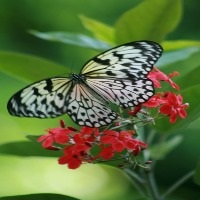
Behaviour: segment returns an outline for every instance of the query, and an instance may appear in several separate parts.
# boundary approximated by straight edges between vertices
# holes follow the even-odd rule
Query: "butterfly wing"
[[[154,90],[152,81],[147,78],[142,79],[132,80],[127,79],[123,80],[119,79],[88,79],[87,82],[90,87],[99,93],[99,94],[107,99],[112,102],[120,106],[125,108],[133,106],[137,106],[137,105],[145,102],[154,94]]]
[[[67,103],[67,112],[70,117],[77,123],[82,126],[97,127],[110,124],[111,122],[117,118],[117,114],[107,107],[107,102],[96,93],[84,84],[75,84],[70,94],[69,99]]]
[[[85,64],[80,73],[87,77],[100,78],[107,78],[114,77],[126,79],[130,78],[133,79],[137,79],[146,77],[151,70],[153,66],[161,55],[162,51],[162,47],[158,44],[154,42],[150,41],[140,41],[136,42],[133,42],[122,45],[109,50],[102,53],[90,60]]]
[[[151,70],[154,64],[161,55],[162,49],[158,44],[148,41],[140,41],[126,44],[119,46],[98,55],[86,63],[82,69],[80,75],[73,74],[70,78],[57,77],[39,81],[28,86],[15,94],[9,101],[7,106],[10,114],[20,116],[44,118],[51,117],[56,117],[66,113],[77,123],[82,126],[97,127],[110,124],[114,120],[117,118],[117,114],[107,107],[108,101],[111,101],[123,107],[135,106],[148,100],[153,94],[153,84],[146,76]]]
[[[51,78],[39,81],[30,85],[16,93],[9,101],[7,106],[8,110],[11,115],[20,116],[43,118],[52,117],[50,118],[56,117],[65,113],[66,113],[67,109],[66,100],[67,100],[69,91],[72,85],[72,81],[70,79],[61,77],[54,77],[56,78]]]
[[[113,120],[117,118],[117,114],[110,109],[106,106],[107,102],[97,94],[85,85],[79,84],[73,84],[73,81],[67,78],[61,78],[52,78],[40,81],[32,84],[21,90],[14,95],[9,101],[7,107],[10,114],[13,115],[23,117],[51,118],[59,116],[66,113],[78,124],[84,126],[94,127],[98,127],[110,124]]]
[[[96,91],[101,95],[106,98],[110,101],[125,108],[138,105],[138,104],[146,102],[154,93],[154,89],[153,84],[151,80],[147,78],[148,73],[152,70],[153,66],[158,59],[161,55],[162,51],[162,47],[158,44],[154,42],[150,41],[139,41],[129,43],[119,46],[100,54],[92,59],[86,63],[81,72],[85,76],[87,77],[86,81],[89,87]]]

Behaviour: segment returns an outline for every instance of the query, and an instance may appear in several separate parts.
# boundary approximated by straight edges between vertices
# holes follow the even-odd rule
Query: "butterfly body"
[[[155,42],[147,41],[138,41],[129,43],[116,47],[98,55],[86,63],[79,74],[72,73],[67,77],[55,77],[42,80],[34,83],[17,92],[9,101],[7,107],[10,114],[13,115],[22,117],[53,118],[67,113],[76,123],[82,126],[98,127],[110,124],[117,118],[117,113],[113,111],[109,108],[109,102],[113,103],[121,107],[126,108],[138,105],[147,101],[154,93],[153,82],[147,78],[148,73],[152,70],[153,65],[161,55],[162,51],[162,47]]]
[[[75,83],[85,83],[86,77],[84,75],[80,74],[71,73],[69,76],[71,80]]]

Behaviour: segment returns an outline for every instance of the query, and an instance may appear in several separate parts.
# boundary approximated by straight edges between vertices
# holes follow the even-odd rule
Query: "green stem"
[[[192,171],[190,172],[185,175],[171,186],[162,196],[163,199],[165,197],[174,191],[181,185],[194,175],[194,173],[196,172]]]
[[[148,189],[150,192],[150,194],[153,200],[162,200],[164,199],[160,196],[157,186],[154,176],[153,172],[149,170],[148,172],[147,170],[147,179]]]
[[[140,183],[143,184],[145,183],[145,180],[142,178],[136,173],[131,170],[131,169],[128,168],[123,170],[129,175]]]
[[[132,183],[139,193],[146,198],[147,198],[147,196],[145,192],[144,187],[143,187],[145,183],[145,180],[138,175],[138,174],[134,172],[130,169],[124,169],[124,170],[128,175]]]
[[[152,144],[152,140],[153,141],[156,134],[156,131],[154,130],[148,130],[148,135],[146,139],[146,143],[150,146]]]

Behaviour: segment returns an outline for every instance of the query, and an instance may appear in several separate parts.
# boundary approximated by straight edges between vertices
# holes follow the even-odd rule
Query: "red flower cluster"
[[[132,110],[128,112],[130,115],[134,116],[139,112],[141,111],[142,107],[142,106],[150,108],[158,108],[159,113],[166,115],[170,117],[170,123],[175,123],[179,115],[182,118],[186,118],[187,114],[186,110],[189,106],[189,104],[187,103],[183,104],[183,99],[181,95],[176,95],[175,93],[167,91],[168,92],[162,93],[164,92],[159,92],[152,97],[145,103],[136,107]],[[153,81],[155,88],[161,88],[161,84],[160,81],[163,81],[169,83],[174,89],[179,90],[180,90],[179,86],[170,79],[173,77],[179,75],[179,73],[178,72],[174,72],[168,76],[156,68],[154,67],[153,71],[149,72],[148,78],[149,78]]]
[[[133,153],[136,157],[143,149],[147,148],[146,144],[132,137],[134,133],[133,131],[121,131],[119,132],[111,130],[104,130],[101,134],[97,128],[82,127],[80,131],[78,131],[71,127],[57,127],[59,128],[48,129],[48,134],[42,136],[38,138],[38,142],[42,142],[43,147],[47,149],[55,149],[54,144],[62,145],[63,149],[64,155],[59,158],[58,163],[61,164],[67,164],[69,169],[75,169],[79,167],[83,162],[89,163],[100,159],[104,160],[108,160],[114,157],[116,153],[124,151],[128,151]],[[94,154],[92,151],[93,146],[99,147],[98,153]]]
[[[159,111],[161,114],[168,115],[170,118],[170,123],[175,123],[177,119],[178,115],[179,116],[182,118],[186,118],[187,114],[185,108],[186,110],[189,106],[189,104],[188,103],[182,104],[183,103],[183,99],[181,95],[176,95],[175,93],[167,91],[168,92],[162,93],[158,93],[151,98],[150,100],[143,104],[145,106],[151,108],[159,107]],[[154,85],[156,88],[160,88],[161,86],[160,82],[158,81],[164,81],[170,84],[174,89],[179,90],[180,90],[179,86],[171,80],[172,77],[177,76],[180,74],[178,72],[174,72],[168,75],[168,76],[156,68],[154,67],[153,71],[150,72],[148,76],[154,83]]]
[[[170,123],[175,123],[177,119],[178,115],[179,116],[182,118],[186,118],[187,114],[186,110],[189,106],[189,104],[188,103],[182,104],[183,102],[182,96],[180,95],[181,94],[177,95],[171,92],[168,91],[163,94],[160,94],[162,93],[153,96],[148,102],[144,103],[144,106],[151,108],[159,107],[159,112],[170,117]]]
[[[177,119],[177,116],[180,116],[182,118],[186,118],[187,114],[188,113],[184,110],[189,107],[189,105],[188,103],[182,104],[183,100],[181,95],[175,95],[174,93],[166,92],[163,98],[166,100],[166,104],[165,102],[159,109],[162,114],[169,115],[170,117],[170,121],[171,123],[175,123]]]
[[[135,132],[133,131],[121,131],[119,132],[111,130],[106,130],[102,132],[104,133],[103,134],[100,139],[101,144],[101,151],[99,155],[105,160],[111,159],[114,155],[115,152],[121,152],[126,149],[127,150],[131,151],[136,156],[138,155],[141,150],[147,148],[147,145],[144,143],[132,137]]]

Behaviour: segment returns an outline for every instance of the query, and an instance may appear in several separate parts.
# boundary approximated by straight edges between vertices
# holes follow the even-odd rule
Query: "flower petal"
[[[172,107],[168,104],[165,104],[161,106],[160,109],[159,109],[162,114],[169,115],[171,114]]]

